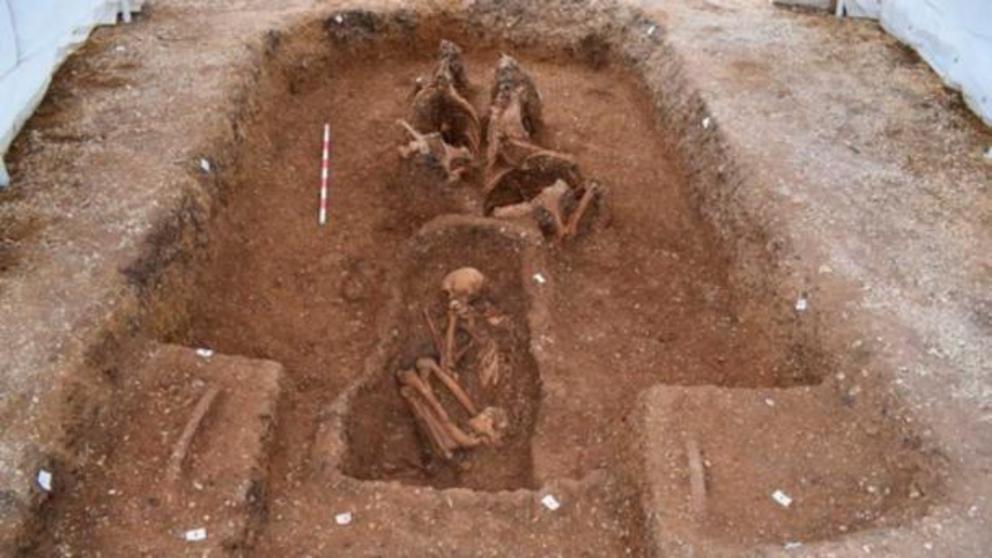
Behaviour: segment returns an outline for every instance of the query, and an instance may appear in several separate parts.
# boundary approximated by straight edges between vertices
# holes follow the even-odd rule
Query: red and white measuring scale
[[[326,224],[328,191],[329,171],[330,139],[330,130],[329,123],[325,123],[323,134],[322,161],[321,166],[320,202],[319,207],[319,224],[322,226]]]

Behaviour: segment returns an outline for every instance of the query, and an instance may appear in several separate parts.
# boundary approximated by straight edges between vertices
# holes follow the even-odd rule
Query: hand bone
[[[469,420],[469,425],[475,432],[489,443],[494,444],[499,444],[502,440],[503,435],[509,424],[509,420],[506,413],[502,408],[496,407],[487,407],[479,414]]]

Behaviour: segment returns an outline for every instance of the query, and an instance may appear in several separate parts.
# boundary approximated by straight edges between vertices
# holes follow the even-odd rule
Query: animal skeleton
[[[487,162],[484,192],[486,196],[486,211],[497,217],[509,218],[532,214],[545,234],[560,241],[575,236],[578,231],[578,225],[593,199],[602,192],[597,185],[584,186],[575,160],[566,154],[543,148],[533,142],[533,136],[542,124],[541,118],[542,106],[540,96],[532,80],[512,57],[504,55],[500,61],[493,90],[487,133]],[[573,200],[577,194],[582,195],[575,211],[567,211],[565,205]]]
[[[443,170],[449,182],[457,182],[472,164],[479,149],[481,130],[481,124],[475,110],[459,91],[468,87],[461,51],[457,45],[443,39],[440,44],[438,62],[429,82],[419,78],[413,100],[412,123],[403,120],[399,121],[412,138],[408,144],[400,147],[400,155],[405,159],[417,153]]]

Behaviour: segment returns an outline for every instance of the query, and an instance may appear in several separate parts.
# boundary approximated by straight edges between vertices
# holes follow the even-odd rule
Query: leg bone
[[[454,378],[450,375],[432,359],[428,358],[421,358],[416,362],[417,369],[423,371],[429,371],[438,377],[441,382],[445,385],[456,399],[470,415],[476,415],[478,411],[474,403],[465,391],[461,387]]]

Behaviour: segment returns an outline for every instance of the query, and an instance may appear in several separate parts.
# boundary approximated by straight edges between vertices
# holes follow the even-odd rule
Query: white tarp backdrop
[[[836,0],[837,15],[878,19],[886,31],[911,47],[933,68],[947,85],[961,91],[967,104],[987,125],[992,126],[992,0]]]
[[[882,0],[879,18],[882,26],[886,31],[915,49],[949,86],[961,90],[968,106],[980,116],[986,124],[992,126],[992,0]]]
[[[14,137],[42,99],[54,72],[69,53],[83,42],[96,25],[115,23],[119,14],[125,13],[128,20],[131,12],[138,11],[145,0],[0,0],[0,157],[5,153]],[[8,183],[8,175],[0,158],[0,188]]]

